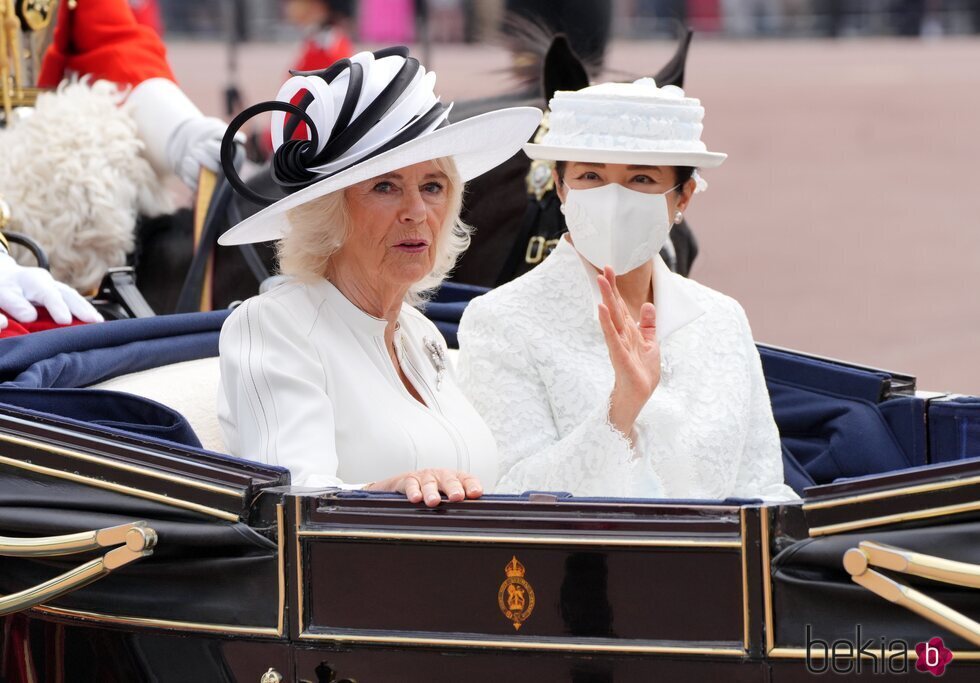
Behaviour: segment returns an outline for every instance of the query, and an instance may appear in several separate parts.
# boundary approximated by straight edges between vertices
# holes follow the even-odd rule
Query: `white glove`
[[[201,116],[185,120],[174,131],[167,145],[167,156],[176,175],[190,188],[196,190],[199,174],[202,167],[217,173],[221,167],[220,160],[220,149],[222,140],[228,124],[218,118]],[[236,151],[236,167],[243,157],[240,146]],[[244,143],[244,136],[240,134],[236,138],[239,142]]]
[[[68,285],[55,281],[49,272],[41,268],[21,266],[8,255],[0,253],[0,308],[18,322],[28,323],[37,320],[37,311],[35,306],[44,306],[57,324],[64,325],[71,323],[73,316],[86,323],[102,322],[103,318],[88,301]],[[0,314],[0,330],[8,325],[7,317]]]
[[[228,124],[217,118],[206,117],[175,83],[165,78],[153,78],[142,82],[134,87],[127,101],[137,126],[139,136],[146,146],[145,155],[159,174],[174,172],[190,189],[196,189],[200,169],[204,167],[216,172],[220,169],[220,144]],[[236,153],[236,167],[245,157],[240,146]],[[244,145],[245,136],[240,134],[235,139]]]

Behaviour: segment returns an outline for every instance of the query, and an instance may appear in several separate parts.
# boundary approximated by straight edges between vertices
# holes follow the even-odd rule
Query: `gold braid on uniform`
[[[38,92],[37,88],[33,86],[39,73],[42,56],[51,38],[54,21],[60,0],[0,0],[0,102],[6,119],[9,123],[13,108],[34,105]],[[76,0],[68,0],[69,9],[74,7]]]
[[[9,253],[9,243],[4,235],[2,231],[10,221],[11,215],[10,207],[4,199],[0,196],[0,248],[5,252]]]

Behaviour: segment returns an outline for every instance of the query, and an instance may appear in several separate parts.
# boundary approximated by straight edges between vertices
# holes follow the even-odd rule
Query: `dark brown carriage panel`
[[[494,639],[586,637],[649,641],[722,642],[741,648],[743,629],[741,560],[739,547],[627,547],[539,545],[518,542],[492,543],[387,542],[308,538],[305,542],[305,586],[308,591],[308,627],[314,631],[342,632],[356,630],[451,634],[473,634]],[[512,584],[522,594],[524,619],[509,619],[504,613]]]
[[[134,497],[149,500],[231,521],[245,521],[254,497],[263,488],[288,483],[288,476],[281,471],[261,464],[232,460],[224,457],[146,441],[136,436],[111,434],[94,427],[64,424],[56,418],[41,418],[23,415],[14,409],[4,408],[0,410],[0,464],[28,475],[45,477],[60,485],[88,489],[94,497],[101,491],[121,492]]]
[[[85,625],[45,615],[28,614],[5,617],[3,647],[19,654],[19,658],[5,656],[1,677],[14,683],[20,680],[81,683],[133,683],[147,681],[159,683],[217,682],[224,683],[257,683],[270,668],[282,675],[284,682],[292,682],[292,652],[289,643],[184,632],[123,628],[99,623]]]
[[[742,657],[749,643],[761,649],[761,613],[749,614],[751,603],[761,603],[758,521],[749,515],[756,536],[742,535],[743,512],[739,507],[623,504],[577,504],[566,501],[479,501],[427,511],[394,499],[326,497],[314,506],[310,499],[295,499],[294,514],[298,522],[301,594],[293,607],[301,616],[301,638],[369,643],[396,642],[463,648],[478,641],[489,647],[551,648],[569,639],[585,640],[601,651],[624,647],[651,652],[692,649],[705,654]],[[752,586],[747,571],[757,579]]]
[[[484,498],[455,505],[444,505],[431,510],[409,503],[399,496],[366,495],[348,492],[333,492],[319,497],[309,496],[303,498],[303,526],[308,529],[323,525],[333,528],[393,529],[397,528],[469,532],[505,532],[517,530],[534,535],[573,531],[584,535],[589,533],[602,535],[657,534],[691,537],[732,537],[738,534],[740,505],[688,504],[651,501],[647,503],[610,499],[602,502],[559,498],[549,494],[533,494],[527,499],[501,498]]]
[[[607,654],[599,656],[572,652],[525,652],[512,650],[399,648],[385,647],[352,647],[343,645],[333,649],[305,648],[296,650],[296,680],[319,681],[348,680],[366,683],[377,681],[425,681],[429,683],[499,683],[503,681],[514,683],[568,682],[573,683],[648,683],[652,681],[690,682],[769,683],[769,673],[767,664],[728,658]]]
[[[980,517],[980,463],[972,462],[943,466],[935,466],[902,475],[876,477],[857,485],[830,485],[807,490],[807,500],[803,507],[811,536],[829,535],[901,524],[934,524],[942,520],[954,523]]]

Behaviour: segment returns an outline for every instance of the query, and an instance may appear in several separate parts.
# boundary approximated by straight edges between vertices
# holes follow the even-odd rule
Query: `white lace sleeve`
[[[779,433],[773,417],[770,397],[767,390],[759,354],[754,342],[745,313],[739,305],[738,312],[744,334],[743,341],[748,347],[750,393],[748,423],[745,444],[740,455],[734,495],[738,497],[759,498],[770,501],[779,501],[797,499],[796,493],[785,484]]]
[[[570,491],[576,495],[619,496],[650,495],[648,466],[637,460],[628,440],[609,424],[607,397],[595,397],[596,405],[576,427],[564,436],[560,435],[553,416],[548,396],[523,341],[510,334],[509,323],[500,319],[478,299],[467,307],[459,328],[460,351],[457,372],[461,388],[484,419],[497,440],[501,476],[494,491],[502,493],[518,493],[529,490]],[[640,483],[646,484],[642,492],[635,490]]]
[[[341,481],[336,475],[338,463],[335,442],[333,403],[326,392],[324,371],[310,342],[288,310],[280,303],[264,297],[255,297],[242,304],[225,323],[219,341],[222,401],[219,401],[219,418],[230,451],[237,456],[286,467],[291,471],[291,484],[301,486],[339,486]]]

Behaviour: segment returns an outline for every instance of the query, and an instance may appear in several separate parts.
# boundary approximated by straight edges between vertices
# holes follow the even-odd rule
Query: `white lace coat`
[[[598,291],[592,270],[564,239],[550,257],[535,270],[469,303],[460,325],[459,384],[495,435],[500,459],[497,492],[536,490],[568,491],[580,495],[718,499],[732,496],[774,499],[797,497],[784,483],[780,444],[759,359],[744,312],[737,301],[669,271],[658,255],[655,259],[654,286],[662,360],[662,380],[637,419],[635,446],[608,423],[608,401],[615,378],[596,313]]]

